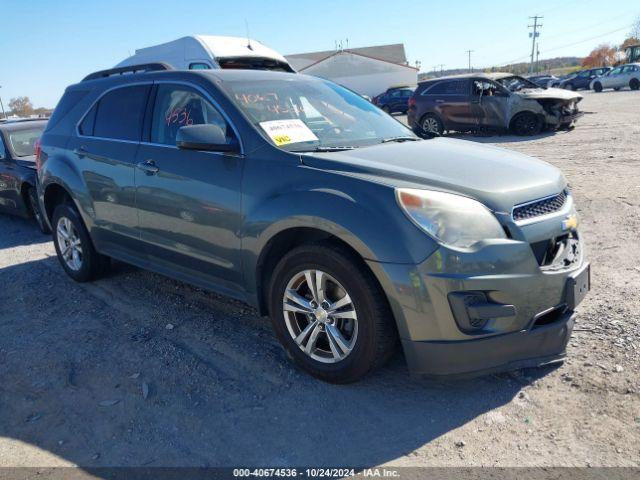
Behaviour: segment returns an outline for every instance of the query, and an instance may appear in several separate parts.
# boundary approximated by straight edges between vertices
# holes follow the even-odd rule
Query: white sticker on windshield
[[[296,119],[290,119],[286,120],[276,120],[261,122],[260,126],[275,143],[278,146],[294,143],[313,141],[317,141],[318,139],[302,120]]]

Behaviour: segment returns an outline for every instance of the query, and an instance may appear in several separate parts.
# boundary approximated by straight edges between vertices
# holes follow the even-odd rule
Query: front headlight
[[[419,189],[399,188],[395,190],[398,203],[411,220],[419,227],[440,242],[449,246],[465,248],[470,246],[479,241],[489,239],[502,239],[506,238],[503,228],[489,209],[479,202],[469,198],[449,193]]]

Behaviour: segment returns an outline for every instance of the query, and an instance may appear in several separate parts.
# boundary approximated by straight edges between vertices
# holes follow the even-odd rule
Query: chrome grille
[[[554,213],[560,210],[564,205],[567,199],[568,193],[566,190],[558,194],[553,196],[538,200],[514,207],[512,214],[514,221],[521,221],[536,217]]]

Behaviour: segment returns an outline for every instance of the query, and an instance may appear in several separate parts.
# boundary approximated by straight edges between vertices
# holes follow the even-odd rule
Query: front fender
[[[319,187],[306,190],[297,190],[275,196],[261,203],[246,216],[242,240],[244,276],[248,290],[253,290],[257,284],[256,272],[260,256],[271,240],[284,231],[296,228],[309,228],[334,236],[347,244],[364,259],[369,261],[414,264],[421,262],[437,248],[436,243],[414,226],[405,216],[396,203],[393,188],[364,182],[351,177],[350,182],[361,183],[363,188],[352,188],[358,194],[347,194],[344,190],[326,187]]]

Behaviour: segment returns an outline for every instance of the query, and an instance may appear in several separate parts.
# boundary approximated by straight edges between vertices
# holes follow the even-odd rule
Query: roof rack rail
[[[98,71],[91,74],[83,78],[82,82],[96,79],[105,78],[116,75],[151,72],[156,71],[164,71],[173,69],[170,65],[160,62],[151,63],[127,66]]]

